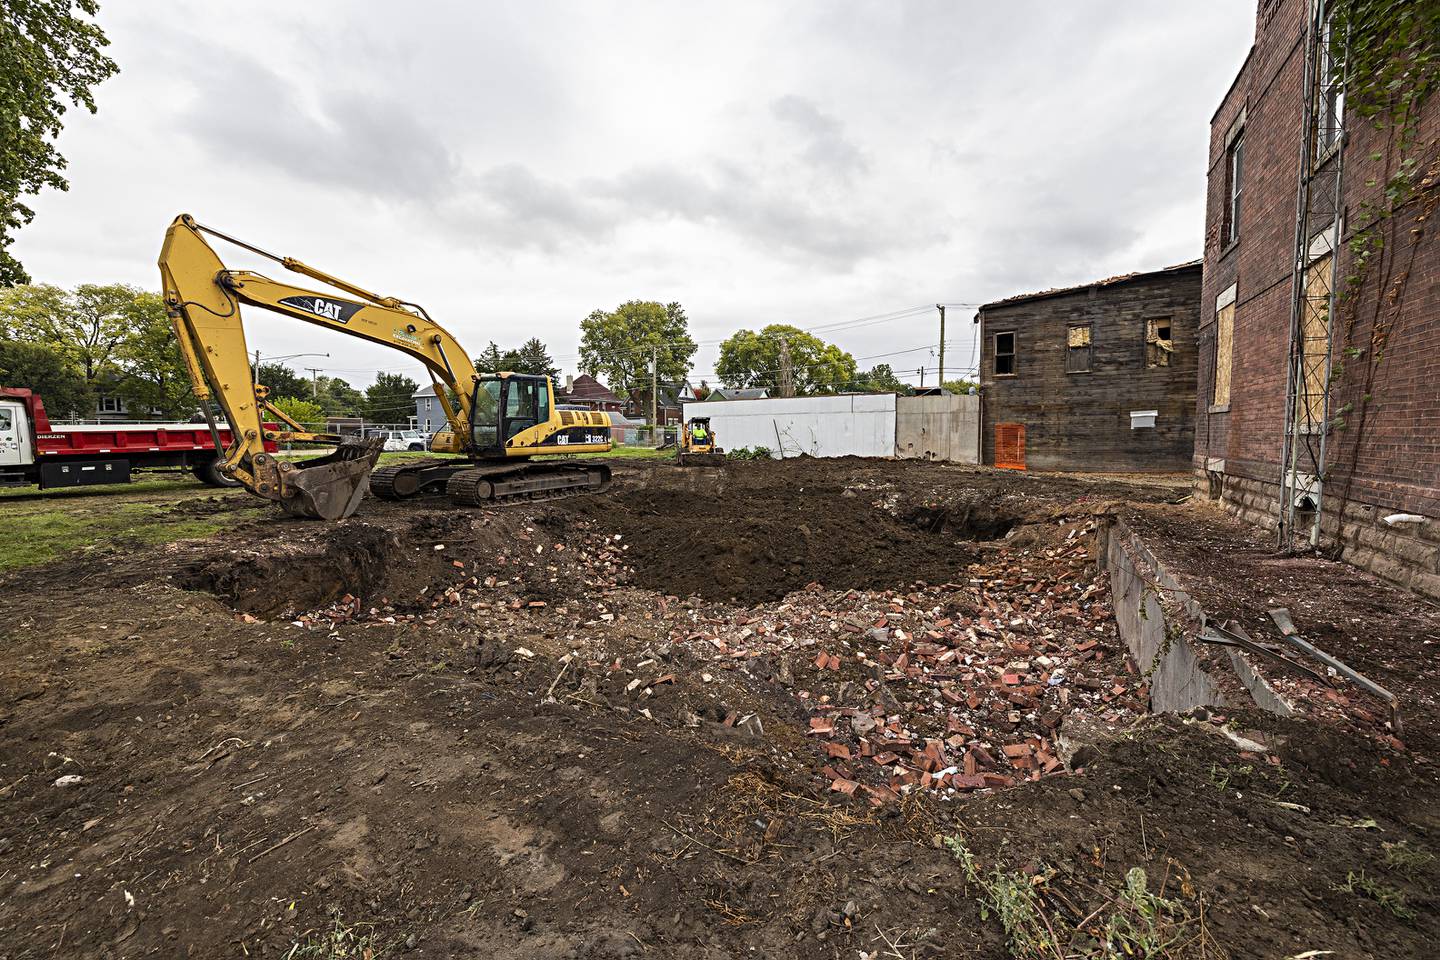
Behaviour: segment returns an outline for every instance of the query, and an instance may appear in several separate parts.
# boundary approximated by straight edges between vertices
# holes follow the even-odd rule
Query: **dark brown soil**
[[[1241,733],[1267,741],[1258,755],[1236,747],[1213,722],[1150,719],[1094,751],[1083,771],[994,792],[912,794],[883,806],[829,791],[802,699],[861,697],[915,711],[913,683],[796,668],[793,686],[764,657],[733,659],[696,635],[737,638],[847,605],[937,603],[947,617],[992,617],[981,598],[1012,590],[1015,607],[1043,617],[1054,585],[1072,577],[1077,523],[1118,500],[1174,500],[1174,484],[1034,477],[924,464],[807,461],[729,467],[722,476],[665,466],[622,468],[612,494],[589,500],[461,514],[439,504],[365,504],[357,518],[327,528],[265,514],[222,538],[25,570],[0,583],[0,957],[283,956],[337,925],[401,955],[551,958],[792,956],[1008,957],[1004,931],[943,840],[960,838],[982,865],[1030,876],[1062,930],[1112,899],[1127,869],[1138,867],[1186,908],[1192,948],[1202,909],[1208,956],[1281,958],[1317,948],[1348,957],[1423,957],[1435,940],[1434,769],[1408,752],[1317,722],[1240,718]],[[1094,629],[1064,616],[1056,600],[1056,637]],[[1119,663],[1112,631],[1094,648]],[[1414,707],[1418,723],[1434,717],[1429,701]],[[735,721],[753,713],[764,731]]]

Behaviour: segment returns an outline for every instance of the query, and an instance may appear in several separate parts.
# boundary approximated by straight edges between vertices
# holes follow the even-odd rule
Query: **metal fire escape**
[[[1282,551],[1320,544],[1330,424],[1330,393],[1336,290],[1335,278],[1342,228],[1344,66],[1333,55],[1339,45],[1332,38],[1327,0],[1312,0],[1306,27],[1301,143],[1299,165],[1285,415],[1284,445],[1281,458],[1278,545]]]

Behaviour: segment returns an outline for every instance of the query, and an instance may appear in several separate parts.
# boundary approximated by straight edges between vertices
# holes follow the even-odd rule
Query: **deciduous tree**
[[[857,366],[851,354],[791,325],[771,324],[758,331],[740,330],[721,343],[715,372],[728,387],[767,387],[773,392],[780,388],[782,376],[782,343],[787,345],[791,379],[796,395],[832,393],[855,388],[857,383]]]
[[[415,406],[412,394],[420,387],[414,380],[402,374],[378,372],[375,383],[366,388],[363,409],[365,418],[376,423],[404,423],[414,412]]]
[[[48,187],[65,191],[69,185],[61,173],[66,162],[55,146],[68,104],[96,112],[92,88],[116,72],[118,66],[101,52],[109,43],[99,26],[91,21],[99,8],[95,0],[9,0],[0,4],[0,114],[0,287],[28,283],[29,277],[7,249],[18,230],[33,219],[34,211],[20,199]]]
[[[273,401],[274,406],[283,412],[293,420],[303,426],[313,429],[318,428],[322,430],[326,419],[325,411],[320,405],[310,400],[289,396],[285,396]]]
[[[602,378],[612,391],[623,397],[628,395],[633,388],[649,383],[652,356],[658,361],[658,378],[663,381],[675,381],[685,378],[697,346],[688,331],[688,319],[680,303],[661,304],[649,301],[629,301],[610,311],[596,310],[581,322],[581,354],[580,369],[586,374]]]
[[[85,380],[67,361],[59,351],[44,344],[0,339],[0,385],[28,388],[40,394],[50,417],[58,418],[73,416],[90,416],[94,405],[94,395]]]
[[[156,293],[141,292],[135,298],[132,326],[127,330],[114,351],[113,360],[120,373],[112,391],[124,398],[131,411],[151,411],[165,418],[185,418],[196,410],[200,404],[193,394],[193,386],[175,340],[173,328],[166,314],[162,298]]]
[[[301,377],[287,365],[279,362],[265,362],[261,360],[256,375],[257,382],[269,389],[268,398],[273,401],[282,397],[289,397],[299,399],[313,399],[312,395],[315,391],[315,386],[310,380]]]
[[[874,366],[862,376],[857,389],[875,393],[895,393],[905,395],[913,393],[913,388],[899,379],[895,374],[891,365],[882,363]]]
[[[15,286],[0,291],[0,330],[11,339],[49,344],[59,350],[82,374],[91,386],[100,377],[115,373],[115,352],[124,339],[145,326],[153,316],[154,302],[139,288],[123,284],[85,284],[68,291],[53,284]]]

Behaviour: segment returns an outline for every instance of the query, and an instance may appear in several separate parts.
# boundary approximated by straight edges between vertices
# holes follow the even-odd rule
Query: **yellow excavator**
[[[209,400],[216,401],[232,431],[233,442],[224,449],[220,470],[256,495],[275,501],[292,515],[332,520],[352,515],[368,489],[379,498],[395,500],[444,491],[458,504],[471,505],[551,498],[603,491],[610,485],[610,468],[596,461],[528,461],[537,455],[602,453],[611,449],[608,413],[557,409],[550,377],[503,372],[479,374],[466,351],[418,305],[374,293],[288,257],[278,256],[197,223],[190,215],[181,215],[169,226],[159,260],[163,295],[189,375],[219,448],[219,433]],[[425,365],[450,429],[435,434],[433,452],[461,455],[431,458],[376,468],[382,440],[351,440],[332,434],[310,432],[267,401],[268,390],[251,369],[240,305],[262,308],[396,349]],[[278,282],[254,272],[228,269],[205,238],[206,233],[350,295],[336,296]],[[294,463],[265,452],[266,440],[334,445],[333,454]]]

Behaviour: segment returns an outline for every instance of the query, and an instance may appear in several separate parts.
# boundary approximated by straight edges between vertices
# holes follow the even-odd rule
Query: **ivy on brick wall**
[[[1373,191],[1351,218],[1349,269],[1339,299],[1345,326],[1331,369],[1331,397],[1353,379],[1347,402],[1332,411],[1331,429],[1349,436],[1332,448],[1339,455],[1349,446],[1351,468],[1358,458],[1374,393],[1396,323],[1401,319],[1411,272],[1429,221],[1440,201],[1440,137],[1422,138],[1419,124],[1422,108],[1440,84],[1440,0],[1329,0],[1331,63],[1343,79],[1347,114],[1372,124],[1381,134],[1377,149],[1368,157],[1378,170],[1365,184]],[[1354,469],[1345,470],[1337,515],[1337,530],[1342,529]],[[1326,467],[1329,475],[1341,464],[1338,455]],[[1368,320],[1368,336],[1360,339],[1361,320]],[[1373,301],[1360,297],[1366,287],[1374,290]]]

